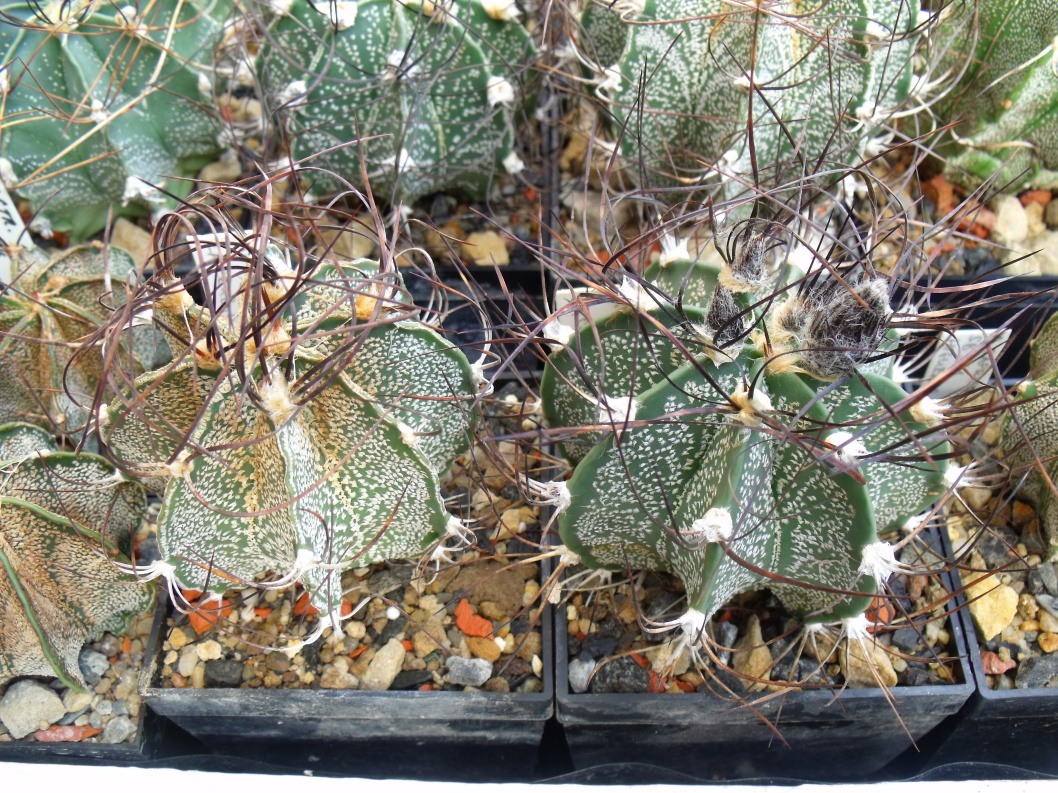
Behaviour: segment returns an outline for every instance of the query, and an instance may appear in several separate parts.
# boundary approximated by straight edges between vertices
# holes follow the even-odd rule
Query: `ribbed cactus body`
[[[271,573],[304,583],[315,607],[327,616],[336,613],[341,601],[340,570],[381,560],[417,556],[454,531],[440,492],[439,475],[468,444],[474,423],[468,414],[475,392],[473,372],[464,354],[421,323],[402,319],[392,311],[392,288],[373,262],[361,261],[350,264],[321,266],[280,315],[245,376],[204,332],[210,314],[179,291],[156,300],[155,317],[170,327],[183,328],[196,353],[172,367],[142,375],[131,392],[111,403],[102,438],[128,473],[163,492],[158,539],[165,575],[183,587],[217,593]],[[220,321],[215,323],[229,349],[247,340]],[[332,372],[321,381],[320,366],[330,362]]]
[[[713,295],[706,306],[677,305],[662,298],[647,312],[626,306],[596,324],[585,323],[562,350],[552,355],[541,386],[545,415],[553,430],[599,425],[589,450],[571,440],[564,448],[575,468],[568,484],[569,505],[558,518],[562,541],[591,567],[659,569],[677,573],[687,587],[690,608],[708,617],[737,593],[768,588],[792,611],[810,622],[852,617],[863,612],[877,584],[871,557],[880,532],[897,526],[932,503],[944,490],[947,445],[933,427],[940,419],[931,409],[906,403],[908,395],[871,360],[885,345],[889,310],[881,282],[863,281],[852,294],[834,284],[801,289],[755,307],[771,287],[748,287],[712,265],[680,261],[652,269],[656,281],[678,282],[685,296],[711,284]],[[664,289],[673,302],[680,291]],[[645,283],[639,295],[652,293]]]
[[[144,491],[136,484],[121,480],[110,463],[97,455],[59,452],[49,433],[34,425],[11,423],[0,425],[0,682],[22,675],[58,676],[70,686],[85,686],[77,660],[84,642],[104,631],[123,632],[127,618],[150,607],[154,589],[119,572],[112,562],[120,559],[117,548],[125,546],[147,508]]]
[[[1035,507],[1039,515],[1043,532],[1049,539],[1051,548],[1049,556],[1053,560],[1058,554],[1058,498],[1052,485],[1058,485],[1058,315],[1053,315],[1032,341],[1030,360],[1033,379],[1020,386],[1017,402],[1004,423],[1002,444],[1005,451],[1005,461],[1017,487],[1017,496]]]
[[[28,200],[41,219],[40,228],[70,233],[76,240],[101,230],[110,216],[141,214],[167,200],[155,187],[183,196],[192,184],[178,178],[191,176],[219,150],[220,123],[211,115],[208,79],[212,49],[219,40],[230,3],[224,0],[109,3],[99,0],[48,3],[18,2],[4,6],[5,20],[0,27],[0,60],[4,98],[0,144],[4,183]]]
[[[522,164],[513,150],[515,111],[522,101],[525,71],[534,47],[513,3],[454,0],[446,3],[369,0],[332,4],[297,0],[271,24],[261,59],[261,72],[266,91],[287,127],[296,159],[313,155],[304,166],[331,169],[332,177],[319,173],[308,175],[317,190],[337,190],[344,179],[364,189],[363,167],[376,195],[410,202],[428,193],[445,190],[480,199],[498,171],[517,171]]]
[[[1001,186],[1014,178],[1017,186],[1058,187],[1058,4],[1055,0],[980,0],[952,6],[940,34],[951,38],[956,55],[952,58],[951,68],[967,67],[964,77],[949,101],[937,108],[946,122],[964,121],[954,128],[957,145],[944,151],[949,157],[951,179],[974,184],[996,175]],[[977,41],[972,52],[967,51],[967,42]]]
[[[919,19],[917,3],[873,0],[833,0],[821,2],[729,3],[722,0],[649,0],[617,3],[608,10],[595,2],[584,16],[580,46],[587,58],[598,58],[600,90],[614,116],[613,131],[621,135],[620,150],[631,167],[647,166],[641,179],[653,185],[696,184],[720,171],[753,182],[750,134],[762,184],[775,184],[832,167],[858,164],[863,144],[906,97],[912,84],[911,62]]]
[[[13,283],[0,298],[0,422],[25,421],[53,429],[60,434],[71,434],[85,425],[88,410],[103,379],[103,349],[98,345],[79,348],[79,342],[99,328],[109,317],[109,308],[124,304],[126,293],[126,278],[137,269],[129,254],[118,248],[87,245],[69,249],[51,257],[38,249],[23,251],[15,258]],[[156,360],[153,335],[147,332],[135,335],[134,358],[141,371]],[[121,363],[128,364],[128,334],[117,351]],[[109,267],[109,279],[104,273],[104,266]]]

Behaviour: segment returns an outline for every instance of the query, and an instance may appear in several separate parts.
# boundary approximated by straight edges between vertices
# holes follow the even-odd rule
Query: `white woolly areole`
[[[864,546],[862,550],[862,559],[858,569],[860,573],[871,577],[881,585],[888,581],[891,576],[900,569],[900,564],[895,557],[895,549],[890,543],[881,541]]]
[[[407,151],[402,149],[398,154],[381,160],[383,165],[393,165],[397,167],[397,171],[402,174],[418,166],[417,164]]]
[[[483,355],[479,360],[471,364],[471,379],[474,389],[478,392],[484,392],[486,396],[492,393],[494,387],[485,374],[485,367],[487,360]]]
[[[407,54],[404,50],[392,50],[387,57],[386,72],[386,79],[395,79],[413,76],[419,71],[419,67],[413,64],[408,68],[402,70],[402,66],[405,62]]]
[[[706,627],[708,620],[704,613],[690,607],[687,611],[678,618],[677,624],[686,637],[692,642],[700,642],[706,634]]]
[[[270,380],[262,382],[260,389],[260,395],[262,399],[263,407],[269,417],[277,426],[285,424],[295,412],[297,407],[291,398],[288,384],[280,372],[273,372]]]
[[[752,85],[749,75],[742,74],[732,79],[732,83],[734,87],[746,93],[750,92]]]
[[[571,505],[571,495],[566,481],[541,482],[529,479],[526,484],[536,503],[554,506],[556,513],[561,514]]]
[[[315,10],[327,16],[338,31],[343,31],[353,26],[357,17],[358,7],[356,0],[309,0]]]
[[[660,267],[666,267],[674,261],[682,260],[691,258],[689,253],[688,242],[686,238],[682,239],[675,235],[665,235],[660,241],[661,247],[661,251],[658,262]]]
[[[728,509],[721,507],[713,507],[708,510],[703,518],[696,519],[692,524],[691,529],[693,533],[703,535],[707,542],[716,543],[728,540],[733,536],[734,525],[732,517]]]
[[[526,166],[524,162],[516,152],[511,151],[502,159],[502,164],[506,172],[512,175],[516,175],[522,172]]]
[[[623,20],[627,20],[642,13],[645,8],[645,0],[616,0],[609,6],[612,10],[616,11]]]
[[[621,73],[616,68],[608,67],[603,70],[603,78],[599,85],[597,90],[602,93],[614,91],[620,88],[622,81]]]
[[[521,12],[517,7],[514,0],[482,0],[481,5],[483,9],[490,18],[499,21],[512,21],[516,19],[520,16]]]
[[[639,282],[633,278],[626,276],[617,287],[618,293],[632,306],[638,309],[649,310],[662,307],[662,304],[654,294],[642,288]]]
[[[558,319],[554,319],[545,324],[541,331],[541,335],[545,338],[565,346],[570,340],[575,333],[575,329],[571,326],[563,323]]]
[[[106,122],[110,114],[100,100],[92,100],[90,107],[90,116],[93,122],[100,124]]]
[[[752,396],[744,386],[740,384],[739,389],[731,395],[730,399],[740,410],[735,419],[746,426],[755,426],[760,424],[762,416],[773,409],[770,398],[759,388],[755,389]]]
[[[212,83],[208,76],[204,73],[199,73],[197,80],[197,89],[202,96],[207,98],[212,96],[213,88]]]
[[[8,93],[10,86],[10,80],[6,69],[0,67],[0,95],[5,95]]]
[[[446,535],[457,538],[464,542],[468,542],[468,536],[472,538],[473,534],[468,526],[464,521],[453,515],[450,515],[446,525]]]
[[[515,97],[514,87],[505,77],[493,75],[489,77],[486,86],[486,93],[488,104],[493,107],[497,105],[501,105],[505,107],[509,107],[514,103]]]
[[[944,474],[944,481],[947,487],[951,487],[962,488],[970,486],[967,475],[969,466],[949,465]]]
[[[601,414],[608,414],[600,418],[607,418],[615,424],[623,424],[634,421],[638,408],[638,404],[634,397],[610,397],[604,394],[597,403]]]
[[[557,545],[553,550],[559,555],[560,564],[568,566],[572,566],[580,564],[582,560],[581,556],[564,545]]]
[[[924,397],[913,404],[910,410],[913,420],[931,427],[935,426],[943,421],[945,417],[945,411],[950,407],[947,403],[928,397]]]
[[[141,200],[149,204],[156,204],[161,202],[163,198],[159,193],[156,188],[134,175],[131,175],[126,178],[123,194],[123,203],[127,204],[133,201]]]
[[[826,443],[835,448],[835,454],[840,461],[847,465],[855,465],[861,459],[869,454],[867,447],[860,440],[854,440],[854,434],[844,431],[836,431],[823,438]]]
[[[909,533],[919,529],[930,517],[930,512],[926,512],[908,518],[902,525],[902,531]]]
[[[54,231],[50,219],[42,215],[38,215],[34,216],[29,225],[30,230],[42,237],[49,240],[54,237]]]
[[[871,623],[863,613],[856,616],[843,618],[841,622],[843,630],[850,640],[865,641],[872,638],[869,629]]]
[[[0,182],[6,187],[12,188],[17,184],[18,180],[13,169],[11,162],[6,158],[0,158]]]
[[[286,16],[289,12],[294,0],[267,0],[267,6],[276,16]]]
[[[408,425],[402,421],[398,420],[397,423],[397,427],[400,432],[401,437],[404,442],[413,447],[418,446],[419,442],[419,438],[416,432]]]
[[[302,80],[295,80],[290,83],[280,91],[276,98],[280,105],[290,109],[297,109],[306,106],[306,97],[308,89],[306,81]]]

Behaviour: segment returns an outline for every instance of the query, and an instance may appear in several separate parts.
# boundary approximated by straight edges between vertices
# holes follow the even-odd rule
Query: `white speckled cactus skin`
[[[0,91],[3,101],[0,123],[0,164],[5,185],[29,201],[38,214],[37,230],[67,232],[77,241],[102,229],[109,216],[142,214],[167,202],[158,187],[180,196],[188,192],[192,183],[166,177],[190,177],[219,150],[220,125],[209,111],[209,96],[199,88],[211,65],[211,48],[222,32],[221,24],[231,7],[227,0],[197,0],[154,2],[143,0],[115,3],[102,0],[5,3],[0,28]]]
[[[267,95],[289,133],[295,159],[312,156],[305,166],[330,169],[334,175],[363,189],[362,158],[372,190],[382,199],[409,202],[429,193],[444,190],[477,199],[483,197],[496,172],[518,172],[523,166],[514,149],[515,120],[533,47],[514,3],[451,0],[447,3],[370,0],[332,4],[295,0],[286,13],[276,17],[269,27],[260,61],[260,70]],[[342,182],[319,173],[307,176],[317,192],[339,190]]]
[[[927,400],[913,401],[893,379],[886,329],[891,312],[885,280],[863,277],[846,288],[824,277],[769,298],[775,285],[753,261],[760,242],[748,239],[738,261],[722,268],[682,259],[654,266],[645,273],[656,301],[628,297],[609,317],[580,325],[565,347],[551,356],[540,388],[545,415],[552,430],[603,427],[567,442],[562,449],[575,468],[568,484],[569,505],[558,516],[562,541],[590,567],[660,569],[678,574],[687,588],[688,607],[708,619],[736,594],[768,588],[808,623],[858,617],[887,575],[881,562],[889,550],[878,534],[901,524],[944,494],[947,445],[941,428],[942,406]]]
[[[608,11],[595,1],[585,16],[579,46],[586,59],[597,59],[599,89],[614,117],[613,130],[621,134],[620,151],[633,168],[645,167],[637,178],[644,185],[693,185],[715,176],[717,168],[746,184],[779,184],[830,168],[858,164],[865,146],[907,96],[912,83],[911,62],[919,21],[918,5],[904,0],[820,0],[738,4],[716,0],[646,0],[619,3]],[[759,175],[754,176],[748,131],[752,136]]]
[[[264,287],[260,298],[271,319],[266,333],[255,342],[241,307],[232,314],[244,325],[236,325],[198,305],[176,283],[157,280],[154,320],[173,330],[183,351],[172,366],[147,373],[110,405],[101,427],[101,439],[126,473],[163,494],[157,537],[162,559],[154,571],[181,587],[219,595],[236,585],[249,585],[269,572],[286,583],[303,582],[314,606],[328,619],[339,619],[341,570],[382,560],[418,556],[465,531],[445,509],[438,477],[467,446],[475,423],[469,411],[477,381],[463,352],[394,306],[393,273],[381,275],[375,261],[320,264],[308,278],[287,272]],[[244,368],[234,363],[235,349],[249,357]],[[335,371],[321,382],[320,372],[329,365]]]
[[[954,4],[943,22],[940,35],[953,38],[957,57],[951,57],[951,68],[966,67],[965,76],[950,100],[938,108],[943,122],[965,119],[952,131],[957,145],[942,148],[949,161],[948,175],[951,180],[973,186],[994,176],[1001,186],[1014,179],[1014,188],[1033,186],[1048,189],[1058,188],[1058,0],[968,0]],[[965,51],[976,35],[976,47],[972,53]]]

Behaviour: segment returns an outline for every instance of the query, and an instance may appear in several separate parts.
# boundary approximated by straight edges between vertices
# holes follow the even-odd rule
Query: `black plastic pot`
[[[473,781],[533,779],[545,723],[553,714],[553,647],[549,609],[542,617],[544,691],[532,694],[523,693],[248,689],[180,689],[156,687],[169,605],[163,603],[158,609],[147,652],[150,662],[141,675],[141,694],[150,707],[193,735],[218,755],[296,768],[367,777]]]
[[[894,688],[887,693],[878,689],[806,690],[773,695],[750,709],[709,694],[574,694],[568,686],[567,636],[565,614],[556,609],[556,663],[557,717],[564,730],[575,769],[602,772],[609,766],[644,764],[690,776],[699,781],[754,779],[805,781],[855,780],[878,775],[891,764],[899,767],[892,776],[907,777],[925,764],[913,747],[964,706],[973,691],[961,622],[948,620],[963,682],[946,685]],[[774,724],[781,738],[761,717]],[[894,763],[903,754],[911,755]]]

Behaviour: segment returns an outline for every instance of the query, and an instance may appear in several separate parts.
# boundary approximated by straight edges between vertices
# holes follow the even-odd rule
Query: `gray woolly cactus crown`
[[[897,382],[888,280],[873,273],[868,262],[834,262],[807,275],[783,261],[777,275],[764,266],[785,233],[781,224],[755,218],[737,225],[726,265],[663,257],[640,278],[630,275],[609,301],[596,297],[590,322],[579,309],[567,315],[572,321],[564,346],[551,354],[540,389],[545,416],[574,471],[569,481],[546,489],[561,511],[557,524],[564,545],[589,567],[657,569],[676,573],[686,586],[689,610],[679,624],[698,641],[709,618],[736,594],[767,588],[808,624],[842,620],[850,635],[864,636],[861,614],[897,566],[892,547],[878,538],[929,507],[948,489],[944,474],[949,453],[944,405],[922,394],[908,394]]]

